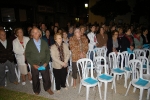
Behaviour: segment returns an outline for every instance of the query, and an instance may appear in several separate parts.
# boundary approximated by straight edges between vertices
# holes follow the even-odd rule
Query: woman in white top
[[[26,81],[25,75],[29,74],[28,75],[28,79],[30,80],[30,83],[32,83],[31,78],[31,74],[29,72],[29,68],[24,55],[25,50],[27,42],[29,41],[29,38],[24,36],[23,35],[23,29],[21,28],[17,28],[15,32],[15,33],[17,37],[14,41],[13,39],[13,50],[16,56],[17,63],[20,71],[21,73],[22,81],[22,85],[25,85],[26,84],[25,79]]]
[[[89,45],[89,50],[92,50],[96,47],[97,41],[95,33],[94,33],[96,28],[95,25],[91,25],[91,32],[87,33],[89,34],[87,35],[90,42]]]

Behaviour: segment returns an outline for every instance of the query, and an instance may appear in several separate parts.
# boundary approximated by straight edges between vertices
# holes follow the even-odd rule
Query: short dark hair
[[[142,31],[139,29],[137,29],[135,33],[136,34],[142,34]]]
[[[115,30],[113,31],[112,32],[112,37],[116,32],[119,33],[117,30]]]

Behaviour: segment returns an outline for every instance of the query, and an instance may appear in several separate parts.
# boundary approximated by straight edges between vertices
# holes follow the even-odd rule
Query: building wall
[[[100,22],[104,23],[105,22],[105,18],[104,17],[95,15],[89,10],[89,21],[88,19],[89,23],[95,23],[93,22],[97,21],[97,23],[102,23]],[[89,0],[89,8],[91,8],[97,1],[98,0]]]

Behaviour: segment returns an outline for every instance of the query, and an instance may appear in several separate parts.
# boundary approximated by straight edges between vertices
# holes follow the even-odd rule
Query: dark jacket
[[[110,38],[108,38],[107,45],[107,51],[108,49],[107,54],[107,58],[109,54],[109,53],[113,52],[113,42],[112,37]],[[118,48],[115,49],[118,51]],[[119,47],[119,44],[118,45]]]
[[[148,35],[147,38],[148,42],[146,42],[146,39],[144,35],[142,33],[141,37],[143,38],[143,44],[149,44]]]
[[[14,60],[13,51],[12,42],[11,41],[7,39],[7,45],[6,49],[0,41],[0,63],[4,63],[8,60],[11,62],[15,61]]]
[[[126,51],[127,51],[127,48],[130,48],[130,42],[126,36],[124,35],[122,38],[121,48],[121,52]],[[133,44],[132,46],[135,47],[134,40],[132,36]]]
[[[41,49],[39,54],[39,52],[33,40],[34,39],[30,39],[26,46],[25,55],[26,58],[28,63],[33,67],[34,64],[41,66],[42,65],[45,63],[47,63],[48,64],[50,60],[50,52],[49,48],[47,44],[44,40],[41,39]]]
[[[48,44],[50,46],[54,44],[55,43],[53,38],[50,36],[50,44]],[[45,43],[48,43],[48,40],[46,36],[44,36],[41,38],[47,42]]]

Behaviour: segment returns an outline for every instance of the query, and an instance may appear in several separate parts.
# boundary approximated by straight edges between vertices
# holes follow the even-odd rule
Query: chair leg
[[[5,75],[5,88],[7,85],[7,79]],[[6,76],[6,73],[5,74]]]
[[[143,93],[143,89],[140,89],[140,95],[139,100],[142,100]]]
[[[150,89],[148,89],[147,96],[147,100],[149,100],[150,93]]]
[[[116,74],[114,74],[113,82],[115,82]],[[113,88],[113,83],[111,88],[112,90]]]
[[[80,82],[79,89],[78,93],[80,93],[82,84]]]
[[[86,100],[88,100],[89,94],[89,87],[86,87]]]
[[[125,72],[124,74],[125,80],[124,87],[127,88],[127,76]]]
[[[54,80],[54,77],[51,73],[51,82],[55,81]]]
[[[112,83],[112,84],[114,88],[115,94],[116,92],[116,84],[114,80]]]
[[[107,82],[105,82],[104,85],[105,85],[104,96],[104,100],[106,100],[106,96],[107,90]]]
[[[136,89],[136,87],[133,88],[133,93],[135,93]]]
[[[119,75],[117,75],[117,80],[119,80]]]
[[[98,88],[100,99],[102,99],[101,92],[100,83],[98,83]]]
[[[53,86],[53,90],[55,91],[56,90],[55,79],[54,79],[53,83],[54,81]]]
[[[131,85],[131,82],[130,82],[127,90],[125,96],[127,96],[129,90]]]
[[[73,86],[73,78],[71,78],[71,86]]]

